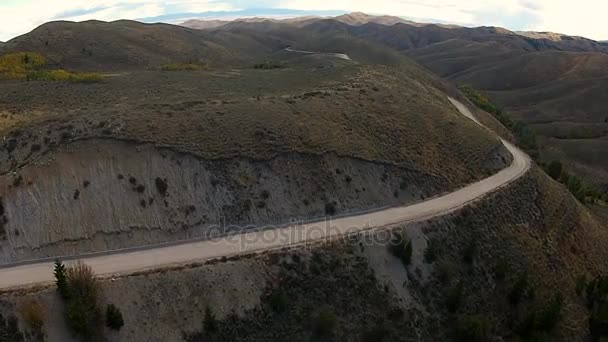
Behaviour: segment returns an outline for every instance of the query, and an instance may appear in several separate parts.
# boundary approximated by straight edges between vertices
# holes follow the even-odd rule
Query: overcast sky
[[[213,0],[84,0],[0,0],[0,40],[6,41],[18,35],[28,32],[44,22],[61,19],[78,21],[91,19],[106,20],[152,18],[157,21],[176,21],[179,13],[197,13],[225,11],[241,11],[236,14],[249,13],[243,10],[254,8],[293,9],[320,14],[330,10],[342,12],[361,11],[376,14],[386,14],[433,21],[477,26],[484,25],[501,26],[513,30],[526,30],[549,31],[582,36],[598,40],[608,40],[608,0],[410,0]],[[212,13],[216,17],[231,14]]]

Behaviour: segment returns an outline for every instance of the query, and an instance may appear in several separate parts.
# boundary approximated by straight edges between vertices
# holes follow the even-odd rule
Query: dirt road
[[[430,218],[447,214],[465,206],[510,183],[522,176],[530,169],[531,161],[527,155],[504,139],[502,142],[514,157],[510,166],[487,178],[450,193],[436,197],[408,206],[391,208],[374,212],[335,219],[329,222],[320,222],[245,233],[233,236],[204,241],[188,242],[178,245],[142,248],[82,258],[98,275],[107,275],[140,271],[170,265],[269,250],[318,241],[325,238],[335,238],[339,236],[402,223],[426,220]],[[0,269],[0,289],[53,281],[52,260],[42,262]],[[473,116],[466,106],[453,99],[449,99],[462,114],[474,120]]]

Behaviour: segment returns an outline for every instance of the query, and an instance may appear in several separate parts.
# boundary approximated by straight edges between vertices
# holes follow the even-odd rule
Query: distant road
[[[451,213],[511,183],[526,173],[530,168],[531,162],[528,156],[510,143],[501,139],[503,143],[513,156],[513,160],[510,166],[487,178],[450,193],[436,197],[411,205],[386,209],[370,213],[360,214],[334,219],[328,225],[324,222],[310,223],[261,231],[247,232],[233,236],[204,241],[191,241],[176,245],[140,247],[122,251],[109,252],[104,255],[85,256],[81,259],[93,268],[98,275],[122,274],[168,266],[256,252],[278,249],[345,235],[403,223],[422,221]],[[7,288],[39,283],[51,282],[53,278],[53,262],[47,261],[0,269],[0,288]],[[450,98],[450,100],[462,114],[474,120],[472,113],[462,103]]]
[[[351,60],[351,58],[346,54],[337,53],[317,52],[299,50],[293,49],[289,47],[285,49],[285,51],[297,53],[306,54],[316,54],[332,56],[338,58],[346,60]]]

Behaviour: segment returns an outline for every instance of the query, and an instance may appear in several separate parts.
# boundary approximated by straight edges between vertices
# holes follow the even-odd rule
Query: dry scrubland
[[[0,107],[3,121],[4,149],[0,152],[3,219],[0,257],[4,262],[78,252],[106,250],[199,236],[215,224],[262,225],[288,222],[290,218],[309,218],[408,203],[449,191],[501,170],[512,158],[496,138],[457,112],[427,75],[407,64],[400,69],[377,66],[366,66],[323,58],[309,58],[297,61],[297,67],[269,70],[247,69],[223,71],[140,72],[109,78],[100,84],[80,84],[10,81],[1,83]]]
[[[2,52],[38,51],[48,59],[43,75],[58,69],[119,72],[95,84],[14,80],[0,80],[0,133],[4,138],[0,152],[0,263],[75,252],[120,248],[204,234],[207,225],[226,218],[235,224],[281,222],[288,218],[339,214],[381,206],[409,203],[452,190],[496,172],[512,161],[494,134],[461,116],[445,97],[447,93],[465,102],[464,96],[392,50],[404,51],[441,75],[486,85],[500,102],[516,98],[528,104],[543,100],[538,107],[511,105],[514,113],[559,121],[534,123],[537,130],[555,127],[568,138],[602,139],[603,123],[596,122],[599,104],[574,99],[601,98],[601,78],[595,79],[598,54],[574,54],[544,50],[601,51],[604,47],[585,39],[535,40],[496,28],[474,29],[372,24],[353,26],[329,19],[292,27],[273,22],[229,24],[219,30],[206,32],[166,25],[147,25],[126,21],[47,24],[2,46]],[[599,329],[606,329],[605,303],[598,306],[597,287],[587,281],[605,275],[608,239],[604,208],[596,208],[597,217],[536,167],[515,183],[452,215],[404,227],[391,227],[392,234],[408,239],[397,249],[365,244],[366,235],[300,249],[245,256],[103,280],[98,293],[99,307],[115,302],[125,318],[120,332],[97,326],[95,333],[113,341],[301,340],[320,339],[378,341],[409,340],[581,340],[588,336],[591,311]],[[0,298],[0,340],[30,340],[69,341],[73,338],[65,324],[63,302],[53,288],[3,292]],[[288,45],[310,50],[348,53],[355,62],[331,59],[326,56],[293,56],[282,49]],[[536,86],[512,73],[514,60],[532,70],[546,66],[542,85]],[[479,120],[505,138],[518,140],[490,114],[478,110]],[[569,123],[568,111],[581,107],[586,114],[584,125]],[[7,74],[24,62],[23,54],[9,58]],[[558,151],[587,158],[564,140]],[[504,74],[505,84],[492,84],[493,64]],[[19,75],[32,76],[31,70],[20,70]],[[582,84],[579,92],[571,93],[571,87]],[[585,150],[601,154],[601,147]]]
[[[393,233],[405,235],[413,248],[407,262],[394,257],[386,246],[369,246],[365,235],[315,246],[310,250],[299,249],[213,261],[205,264],[145,273],[102,282],[102,303],[119,303],[126,323],[120,332],[104,331],[110,341],[129,341],[135,339],[154,341],[176,340],[203,341],[210,337],[220,340],[305,340],[312,337],[330,337],[335,340],[398,341],[455,339],[465,341],[503,339],[512,340],[538,338],[549,340],[580,340],[588,334],[588,312],[584,291],[577,292],[581,277],[591,280],[607,267],[604,245],[608,242],[606,227],[562,187],[536,168],[528,175],[476,205],[449,216],[428,222],[393,228]],[[69,340],[67,331],[61,319],[58,297],[53,289],[6,293],[2,302],[4,320],[8,319],[16,306],[33,300],[49,310],[42,328],[49,339]],[[210,310],[215,318],[210,326],[204,312]],[[25,321],[19,320],[19,328],[27,330]],[[554,298],[561,298],[560,306],[552,305]]]

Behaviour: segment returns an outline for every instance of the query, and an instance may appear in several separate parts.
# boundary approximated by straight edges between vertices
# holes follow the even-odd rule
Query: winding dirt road
[[[92,267],[97,274],[102,275],[122,274],[167,266],[255,252],[265,251],[307,243],[392,225],[425,220],[453,212],[516,180],[529,170],[531,162],[527,155],[507,141],[501,140],[514,157],[510,166],[487,178],[450,193],[408,206],[391,208],[374,212],[339,218],[326,222],[309,223],[301,225],[293,225],[274,229],[244,233],[232,236],[203,241],[193,241],[167,246],[151,246],[121,251],[113,251],[103,255],[84,256],[82,260]],[[39,262],[8,267],[0,268],[0,288],[9,288],[53,281],[53,263],[50,259]],[[475,121],[474,116],[462,103],[450,98],[450,100],[462,114]]]

